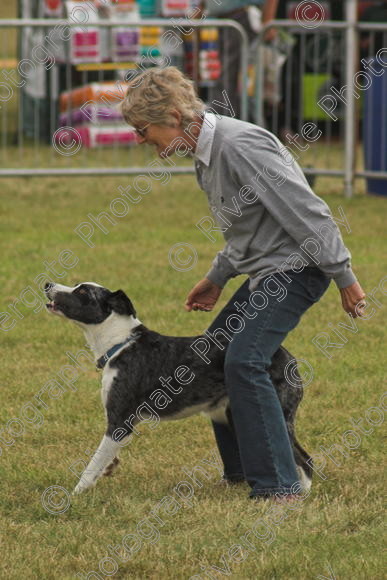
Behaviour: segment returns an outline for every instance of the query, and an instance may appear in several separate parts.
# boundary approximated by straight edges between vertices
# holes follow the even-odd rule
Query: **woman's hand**
[[[353,317],[355,318],[362,315],[366,305],[365,300],[365,294],[358,282],[356,282],[351,285],[345,288],[341,288],[340,290],[343,309]]]
[[[195,285],[188,295],[185,306],[185,309],[189,311],[196,310],[207,311],[211,311],[215,305],[223,289],[206,278],[204,278]]]

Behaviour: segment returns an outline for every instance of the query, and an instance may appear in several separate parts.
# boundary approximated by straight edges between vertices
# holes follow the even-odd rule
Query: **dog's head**
[[[63,316],[75,322],[86,325],[93,324],[100,324],[110,316],[113,312],[125,316],[131,316],[136,317],[136,312],[130,300],[122,290],[113,292],[97,284],[89,282],[79,284],[74,287],[69,287],[50,282],[45,285],[44,293],[50,302],[46,306],[48,311],[54,314]]]

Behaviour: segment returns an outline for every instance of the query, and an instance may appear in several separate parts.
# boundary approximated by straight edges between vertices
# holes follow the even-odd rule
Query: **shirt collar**
[[[200,161],[207,166],[210,164],[211,154],[215,130],[216,122],[216,116],[211,113],[207,112],[204,113],[202,126],[200,131],[196,146],[196,149],[194,154],[194,158]]]

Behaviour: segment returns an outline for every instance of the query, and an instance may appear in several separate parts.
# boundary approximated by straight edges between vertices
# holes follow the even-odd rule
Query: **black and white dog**
[[[215,421],[230,424],[232,420],[224,382],[224,359],[227,343],[214,342],[206,353],[211,362],[207,364],[193,347],[201,337],[176,337],[164,336],[148,329],[138,320],[132,303],[123,291],[112,292],[94,283],[82,283],[72,288],[48,282],[45,287],[45,293],[49,301],[46,308],[51,312],[71,320],[83,329],[88,343],[95,355],[97,367],[103,368],[102,383],[102,399],[107,418],[107,429],[97,450],[81,476],[73,493],[79,493],[93,486],[102,474],[110,475],[118,463],[117,453],[127,442],[127,437],[136,432],[136,426],[142,421],[154,421],[156,416],[162,420],[180,419],[202,412]],[[288,382],[284,372],[285,366],[294,359],[282,346],[273,357],[270,374],[282,406],[299,473],[300,481],[304,488],[310,488],[312,472],[311,458],[296,440],[294,430],[295,414],[303,394],[302,386],[295,387]]]

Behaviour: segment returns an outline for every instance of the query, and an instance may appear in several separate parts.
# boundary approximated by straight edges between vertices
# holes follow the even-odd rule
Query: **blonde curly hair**
[[[204,103],[196,94],[193,82],[182,73],[178,68],[172,66],[164,68],[158,67],[150,68],[134,78],[130,83],[126,95],[121,105],[121,110],[125,120],[130,125],[139,126],[145,123],[168,126],[173,126],[176,120],[171,113],[175,109],[181,113],[181,125],[185,130],[193,122],[196,115],[204,111],[205,107]]]

